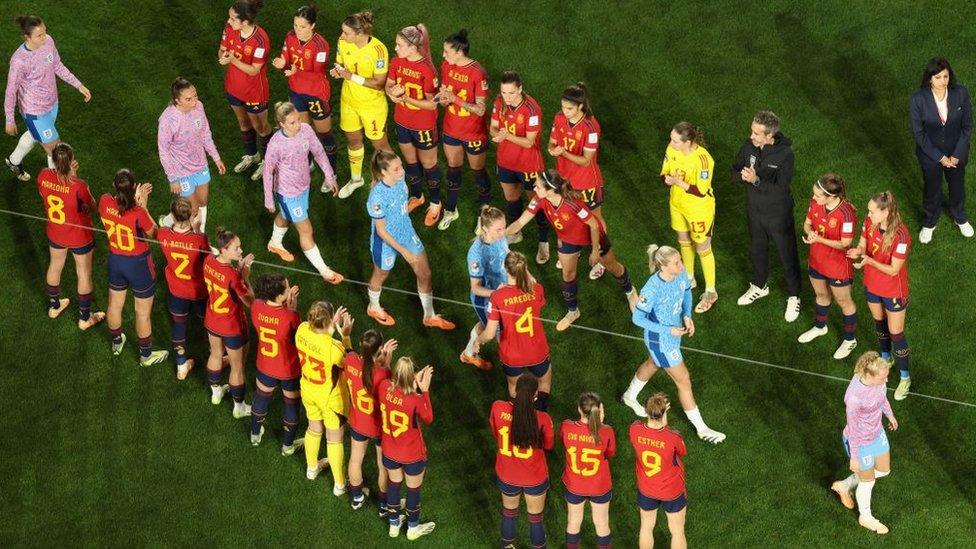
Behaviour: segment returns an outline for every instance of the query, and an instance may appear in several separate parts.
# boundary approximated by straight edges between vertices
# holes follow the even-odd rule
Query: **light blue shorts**
[[[858,447],[859,467],[860,471],[865,471],[873,469],[875,465],[876,458],[890,452],[889,442],[883,428],[878,436],[869,444]],[[842,437],[846,454],[850,457],[850,445],[847,437]]]
[[[308,219],[309,190],[308,189],[299,195],[294,197],[285,197],[279,194],[275,193],[275,200],[284,218],[291,223],[298,223]]]
[[[52,109],[46,113],[40,115],[24,114],[24,119],[29,132],[35,140],[45,144],[53,142],[59,139],[59,134],[55,126],[59,110],[59,105],[57,102]]]
[[[676,366],[683,363],[683,357],[680,350],[680,339],[672,337],[663,337],[652,332],[645,331],[644,342],[652,359],[657,366],[665,369]]]
[[[383,270],[388,271],[392,269],[395,263],[396,258],[399,254],[395,249],[388,244],[374,231],[370,243],[370,250],[372,259],[375,266]],[[424,251],[424,247],[417,235],[413,235],[402,240],[398,240],[398,243],[409,250],[413,254],[418,255]]]
[[[196,188],[200,186],[208,185],[211,179],[209,168],[205,167],[204,169],[185,177],[180,177],[170,180],[170,183],[177,183],[180,185],[179,196],[187,198],[193,195]]]

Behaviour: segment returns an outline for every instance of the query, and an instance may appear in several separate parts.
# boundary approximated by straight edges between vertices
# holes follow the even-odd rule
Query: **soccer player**
[[[488,302],[493,292],[508,281],[508,276],[505,270],[505,260],[509,250],[505,234],[505,224],[504,213],[496,207],[484,206],[481,211],[478,224],[479,234],[473,241],[467,254],[467,265],[470,282],[470,299],[479,322],[471,329],[468,343],[460,357],[461,362],[473,365],[482,370],[489,370],[494,366],[491,362],[479,356],[474,350],[477,338],[484,330],[488,323]]]
[[[248,334],[245,317],[244,306],[250,306],[253,300],[253,293],[249,281],[251,266],[254,260],[253,254],[243,255],[240,238],[230,231],[219,226],[216,239],[217,254],[205,257],[203,272],[208,294],[204,323],[208,336],[210,352],[207,364],[207,380],[211,388],[211,403],[218,406],[228,391],[234,400],[233,417],[240,420],[251,415],[251,406],[245,403],[246,386],[244,360],[247,355]],[[224,354],[230,366],[229,385],[221,385]]]
[[[578,194],[571,187],[554,169],[539,172],[534,182],[534,196],[526,209],[519,218],[509,224],[506,231],[509,243],[513,243],[522,229],[534,215],[543,214],[553,225],[560,245],[558,255],[562,273],[562,295],[568,311],[556,326],[557,331],[564,331],[581,316],[578,306],[578,290],[577,269],[580,253],[586,246],[591,248],[588,260],[591,266],[600,263],[604,264],[618,282],[632,311],[637,301],[637,295],[632,285],[627,269],[616,260],[605,227],[578,198]]]
[[[267,117],[267,111],[270,94],[266,64],[271,45],[267,32],[254,21],[263,2],[259,0],[236,0],[229,9],[227,22],[222,35],[218,55],[218,63],[227,66],[225,85],[228,101],[237,119],[244,145],[244,156],[234,168],[234,173],[241,173],[250,168],[255,168],[250,178],[255,181],[262,177],[261,162],[272,133]]]
[[[500,81],[500,93],[494,100],[489,129],[492,141],[498,145],[497,157],[498,175],[506,201],[506,216],[508,223],[512,223],[522,215],[522,194],[531,195],[537,175],[545,168],[541,150],[541,130],[542,112],[536,100],[523,92],[521,75],[514,71],[504,71]],[[539,264],[548,260],[549,223],[543,212],[535,212],[539,243],[536,260]],[[521,242],[523,236],[520,231],[509,237],[509,244]]]
[[[681,336],[694,336],[695,325],[691,317],[691,283],[678,251],[671,247],[651,244],[648,249],[651,276],[640,292],[640,297],[632,316],[632,322],[644,330],[644,341],[650,356],[640,365],[622,399],[639,417],[648,417],[645,407],[639,405],[637,399],[639,393],[656,372],[663,368],[675,383],[683,410],[702,440],[716,444],[724,440],[726,435],[708,427],[702,418],[694,397],[690,374],[683,360],[680,348]]]
[[[62,142],[52,148],[52,159],[55,169],[43,168],[38,176],[38,191],[41,197],[47,217],[46,232],[49,244],[50,260],[46,275],[49,318],[57,318],[66,308],[70,299],[60,297],[60,285],[61,275],[70,251],[75,263],[79,308],[78,328],[84,331],[105,319],[105,312],[91,311],[93,286],[92,273],[94,241],[93,237],[91,213],[95,206],[88,184],[77,176],[78,164],[71,146]]]
[[[199,214],[192,218],[192,203],[186,198],[178,196],[172,200],[169,216],[173,221],[172,227],[160,227],[156,236],[159,242],[166,262],[165,275],[169,292],[168,307],[172,322],[171,337],[174,358],[177,368],[176,376],[178,380],[184,380],[195,364],[194,359],[188,357],[186,349],[187,326],[191,312],[199,319],[204,319],[208,295],[203,273],[203,265],[211,250],[207,236],[199,229]]]
[[[388,108],[384,91],[387,78],[389,58],[386,46],[373,36],[373,14],[369,10],[352,14],[344,19],[341,25],[341,34],[337,42],[336,61],[329,75],[343,80],[340,101],[340,129],[345,133],[351,175],[348,183],[341,188],[338,195],[340,199],[348,198],[354,191],[363,186],[362,167],[365,156],[363,135],[370,140],[375,151],[392,151],[386,139],[386,121]]]
[[[199,100],[195,86],[182,77],[178,77],[171,86],[171,103],[159,117],[157,140],[159,157],[173,194],[188,199],[192,207],[191,217],[199,217],[199,231],[205,233],[209,193],[210,173],[207,163],[207,154],[212,158],[220,175],[225,174],[226,169],[215,146],[207,117],[203,105]],[[172,227],[175,222],[171,213],[159,218],[160,227]]]
[[[406,176],[411,198],[406,208],[411,212],[424,203],[423,182],[425,178],[431,198],[424,221],[429,228],[439,221],[441,210],[440,183],[441,177],[437,161],[437,103],[434,99],[439,86],[437,74],[431,58],[429,32],[424,24],[420,23],[402,29],[397,33],[395,49],[397,56],[390,63],[390,75],[385,84],[387,95],[394,104],[394,126],[400,150],[406,162]]]
[[[121,353],[126,339],[122,329],[122,312],[129,286],[133,289],[136,323],[141,365],[148,366],[160,363],[168,357],[168,352],[163,350],[153,351],[151,347],[152,339],[151,313],[155,289],[155,268],[146,238],[154,238],[156,226],[146,209],[152,185],[148,183],[136,184],[134,174],[129,169],[121,169],[116,173],[113,184],[115,194],[103,193],[98,202],[99,215],[106,230],[109,247],[108,269],[109,287],[109,297],[107,311],[107,324],[112,340],[112,352],[116,357]]]
[[[556,159],[556,169],[560,176],[569,182],[572,188],[580,193],[582,200],[598,220],[605,224],[601,211],[603,200],[603,177],[598,162],[598,151],[601,128],[592,111],[587,90],[584,83],[580,82],[565,89],[561,98],[561,111],[555,115],[548,145],[548,153]],[[605,268],[600,262],[592,266],[589,277],[595,280],[604,274]]]
[[[616,440],[614,430],[604,423],[604,406],[598,394],[591,392],[583,392],[578,401],[579,420],[564,420],[560,429],[560,437],[565,450],[565,466],[562,479],[565,487],[564,495],[567,502],[568,512],[566,532],[566,546],[571,549],[579,549],[581,541],[581,527],[584,516],[586,502],[589,501],[599,549],[608,549],[612,542],[609,518],[609,503],[612,498],[612,482],[609,461],[616,453]]]
[[[331,89],[327,76],[330,50],[328,43],[315,29],[318,9],[312,5],[304,5],[296,11],[293,20],[293,30],[287,33],[280,57],[273,58],[272,65],[277,69],[282,70],[288,79],[290,100],[298,111],[302,122],[311,125],[327,156],[333,171],[337,170],[337,144],[332,130]],[[332,189],[324,182],[320,191],[324,193]]]
[[[844,339],[832,357],[838,360],[847,358],[857,345],[855,336],[857,324],[856,307],[851,295],[853,276],[852,261],[845,255],[853,241],[856,222],[856,210],[846,197],[846,185],[842,176],[828,172],[816,180],[813,187],[812,196],[804,224],[803,242],[810,245],[809,260],[809,277],[816,296],[815,305],[815,325],[797,338],[800,343],[807,343],[827,333],[826,323],[832,296],[843,313]]]
[[[259,445],[265,431],[264,422],[276,388],[280,385],[283,396],[282,426],[283,430],[281,452],[282,456],[290,456],[305,443],[303,439],[296,439],[299,417],[299,407],[301,370],[294,338],[301,321],[298,311],[299,286],[290,284],[281,273],[265,273],[258,278],[254,290],[255,296],[250,313],[252,324],[258,336],[258,349],[256,355],[256,388],[252,403],[250,439],[253,446]]]
[[[648,398],[642,415],[646,420],[633,422],[629,429],[629,437],[635,453],[635,475],[637,479],[638,503],[640,518],[639,549],[649,549],[654,546],[653,531],[659,506],[665,511],[671,538],[671,549],[683,549],[688,546],[684,530],[687,510],[687,503],[684,465],[682,459],[687,453],[686,445],[680,433],[668,426],[667,414],[670,404],[665,394],[659,392]]]
[[[488,138],[485,117],[489,84],[487,73],[480,64],[469,57],[470,46],[467,30],[463,29],[445,39],[443,46],[443,61],[441,67],[441,87],[435,99],[446,108],[443,117],[443,147],[448,166],[447,179],[447,190],[442,218],[438,225],[439,230],[445,230],[458,218],[457,203],[462,181],[462,167],[466,156],[478,190],[478,205],[487,205],[490,201],[490,179],[485,168],[488,148]]]
[[[504,259],[506,281],[490,294],[489,303],[485,310],[487,317],[486,327],[475,340],[472,350],[475,354],[479,352],[481,345],[495,338],[500,324],[502,329],[499,339],[499,357],[508,382],[509,397],[515,398],[517,381],[526,370],[539,379],[536,406],[545,412],[551,391],[551,380],[552,376],[548,341],[539,315],[546,301],[543,287],[529,274],[526,257],[518,252],[509,252]]]
[[[855,261],[854,268],[863,270],[867,301],[875,324],[881,356],[890,361],[893,347],[894,353],[894,363],[900,371],[900,381],[894,393],[895,400],[902,400],[906,398],[911,385],[909,365],[909,347],[904,332],[909,289],[907,260],[912,240],[908,229],[901,216],[895,199],[889,190],[873,195],[868,204],[868,214],[863,224],[860,240],[857,246],[847,251],[847,256]]]
[[[494,402],[491,407],[489,421],[497,446],[495,469],[502,500],[501,547],[513,546],[517,534],[520,501],[524,495],[529,523],[530,540],[533,547],[546,547],[546,534],[544,524],[545,499],[549,486],[546,452],[551,451],[554,445],[554,430],[552,420],[548,413],[537,409],[536,401],[539,384],[537,377],[526,372],[517,379],[514,395],[510,400]]]
[[[336,192],[336,178],[322,146],[311,127],[301,121],[299,113],[293,104],[283,101],[275,106],[275,117],[280,129],[271,138],[263,165],[264,185],[264,206],[270,213],[277,211],[267,249],[287,262],[294,261],[294,256],[283,247],[282,240],[289,226],[293,224],[299,234],[300,246],[307,258],[326,282],[335,285],[341,283],[344,277],[330,268],[325,262],[314,239],[312,222],[308,219],[311,175],[307,156],[311,153],[325,175],[323,185]]]
[[[91,100],[91,93],[62,62],[53,38],[47,34],[46,26],[39,16],[31,15],[21,15],[16,18],[24,42],[11,57],[8,73],[4,104],[5,116],[5,130],[8,135],[16,136],[18,132],[15,117],[15,110],[18,106],[28,129],[21,136],[15,149],[5,160],[6,165],[20,181],[29,181],[31,176],[21,166],[22,160],[38,141],[47,153],[47,165],[51,170],[56,167],[52,159],[52,151],[61,140],[55,124],[59,109],[56,77],[77,89],[84,97],[86,103]]]
[[[383,326],[391,326],[395,324],[393,316],[383,309],[379,301],[383,282],[387,279],[398,254],[412,267],[417,279],[417,288],[423,311],[423,325],[444,330],[453,330],[455,325],[436,314],[434,310],[430,267],[426,251],[411,223],[407,210],[408,194],[402,161],[393,152],[381,150],[375,152],[370,166],[374,182],[367,201],[367,211],[371,219],[370,249],[374,267],[368,286],[369,305],[366,313]]]
[[[309,480],[314,480],[325,464],[330,464],[334,479],[333,494],[341,497],[346,491],[343,438],[345,421],[348,416],[349,404],[348,386],[342,378],[343,362],[346,351],[352,347],[349,338],[353,321],[343,306],[335,309],[330,302],[316,301],[309,309],[306,321],[301,323],[296,332],[295,341],[301,365],[301,396],[308,420],[308,427],[304,438],[307,469],[305,474]],[[318,457],[323,430],[325,434],[327,459],[320,461]],[[333,334],[338,331],[342,335],[343,341],[338,341]]]
[[[432,424],[433,412],[429,392],[434,368],[428,365],[417,372],[414,361],[408,357],[400,357],[392,369],[391,378],[380,381],[377,387],[377,398],[380,408],[382,431],[383,464],[389,479],[387,497],[387,513],[390,537],[398,537],[405,519],[400,513],[400,495],[402,482],[407,486],[406,507],[407,539],[412,541],[432,532],[436,526],[434,522],[420,523],[421,491],[427,465],[427,452],[421,429],[421,423]]]
[[[694,276],[695,254],[699,256],[706,287],[694,312],[703,313],[709,310],[717,300],[715,262],[711,246],[715,212],[715,200],[712,188],[712,179],[714,175],[714,160],[704,146],[704,137],[702,129],[684,121],[673,126],[660,174],[662,182],[670,188],[670,216],[672,228],[676,231],[682,259],[694,288],[695,284]]]
[[[890,431],[898,429],[898,423],[886,395],[886,384],[889,371],[889,362],[873,350],[863,354],[856,363],[853,376],[845,393],[845,399],[847,423],[843,431],[843,440],[845,451],[850,459],[849,468],[852,474],[843,480],[834,482],[831,487],[846,508],[853,509],[856,502],[859,512],[859,524],[879,534],[888,534],[888,527],[873,516],[871,509],[871,496],[876,480],[890,474],[891,467],[890,446],[882,424],[882,414],[888,418]],[[852,499],[851,491],[856,495]]]
[[[351,441],[348,469],[349,488],[352,498],[351,505],[354,510],[361,508],[369,494],[368,488],[364,488],[362,467],[370,440],[374,443],[377,458],[380,517],[386,519],[388,478],[382,460],[381,440],[382,430],[382,420],[376,396],[379,383],[391,377],[389,365],[392,354],[399,344],[393,338],[384,342],[382,335],[376,330],[366,330],[360,340],[360,353],[349,351],[344,358],[346,380],[350,396],[349,428]]]

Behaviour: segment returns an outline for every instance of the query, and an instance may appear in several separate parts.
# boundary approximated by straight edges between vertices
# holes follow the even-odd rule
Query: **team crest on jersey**
[[[710,172],[707,170],[701,170],[700,173],[699,178],[703,180],[707,180],[709,177]]]
[[[831,228],[836,228],[837,224],[837,220],[835,218],[831,218],[828,222],[828,226]]]
[[[302,144],[303,151],[307,153],[310,147],[310,145],[308,141],[306,139]]]
[[[201,119],[198,119],[194,120],[194,125],[196,129],[201,129],[202,127],[202,121]]]
[[[578,140],[582,137],[582,132],[579,130],[578,129],[575,133],[575,139]]]
[[[244,55],[248,55],[252,52],[253,48],[250,46],[246,46],[244,49]]]
[[[560,216],[563,220],[569,220],[570,218],[570,216],[569,215],[565,213],[561,213]]]
[[[476,261],[475,261],[471,263],[471,267],[470,265],[472,271],[476,271],[479,270],[479,263]]]
[[[385,61],[381,59],[380,59],[376,61],[376,68],[379,69],[383,69],[385,66]]]
[[[311,57],[312,52],[309,50],[305,50],[304,53],[304,58],[306,59],[310,59]]]
[[[381,212],[381,206],[378,204],[374,204],[372,207],[373,212],[375,212],[377,213]]]
[[[45,58],[45,60],[48,64],[52,64],[54,59],[53,52],[48,52]]]
[[[518,114],[516,120],[517,123],[520,124],[524,121],[524,115],[520,114]]]

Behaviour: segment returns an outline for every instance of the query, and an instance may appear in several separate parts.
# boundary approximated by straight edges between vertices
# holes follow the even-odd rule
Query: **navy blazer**
[[[916,91],[911,98],[910,107],[911,123],[916,145],[916,153],[921,161],[927,161],[937,163],[942,156],[955,157],[963,164],[967,163],[970,146],[970,139],[973,127],[972,109],[970,97],[966,88],[960,85],[949,86],[947,103],[948,111],[947,121],[944,126],[940,118],[931,87],[927,86]]]

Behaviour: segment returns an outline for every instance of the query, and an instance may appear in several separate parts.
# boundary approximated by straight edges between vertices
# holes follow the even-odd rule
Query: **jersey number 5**
[[[266,327],[259,327],[258,330],[260,345],[260,351],[261,355],[270,358],[276,357],[279,353],[279,347],[278,343],[274,338],[276,333],[274,329]]]

